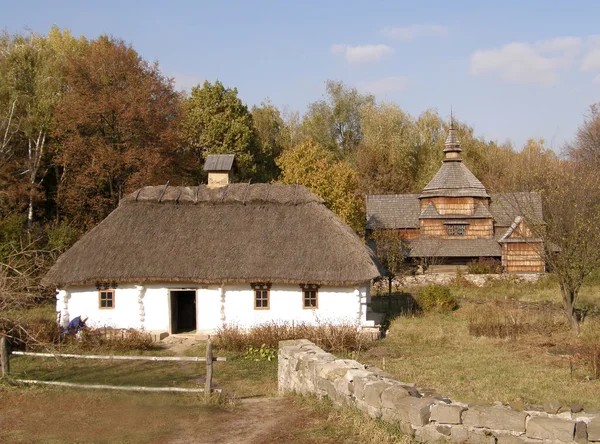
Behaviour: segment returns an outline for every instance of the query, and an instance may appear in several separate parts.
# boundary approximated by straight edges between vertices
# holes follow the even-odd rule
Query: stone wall
[[[541,273],[499,274],[473,274],[463,273],[462,278],[474,285],[480,287],[484,286],[489,282],[496,282],[505,281],[517,284],[529,282],[536,282],[545,275]],[[402,280],[394,279],[393,284],[393,288],[400,289],[410,287],[426,286],[431,284],[448,285],[452,284],[456,278],[456,273],[426,273],[402,277]],[[388,282],[385,280],[374,283],[375,287],[380,287],[382,291],[387,291]]]
[[[365,366],[354,360],[338,359],[307,340],[280,341],[278,368],[278,384],[280,393],[312,394],[321,397],[328,397],[334,404],[354,406],[369,416],[399,425],[402,432],[419,442],[449,441],[482,444],[499,444],[538,443],[543,444],[575,442],[582,444],[590,442],[600,442],[600,412],[585,411],[579,406],[566,407],[555,401],[542,406],[527,406],[516,403],[509,405],[466,405],[443,397],[431,390],[420,389],[410,384],[398,381],[378,368]]]

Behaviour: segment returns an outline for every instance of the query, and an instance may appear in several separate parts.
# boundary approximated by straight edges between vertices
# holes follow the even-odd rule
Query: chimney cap
[[[211,154],[207,156],[203,169],[206,171],[232,171],[235,155],[231,154]]]

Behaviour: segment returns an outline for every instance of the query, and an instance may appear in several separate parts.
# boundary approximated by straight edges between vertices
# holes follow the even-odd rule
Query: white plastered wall
[[[72,287],[58,291],[57,297],[57,311],[61,312],[63,325],[68,324],[69,320],[84,313],[89,317],[88,325],[93,327],[132,328],[151,330],[169,331],[170,318],[169,311],[170,306],[169,295],[171,290],[196,290],[197,324],[197,333],[211,333],[224,323],[246,327],[271,321],[304,322],[315,323],[319,322],[350,323],[366,326],[373,323],[366,320],[367,305],[370,301],[369,284],[353,287],[320,287],[318,294],[318,309],[304,309],[302,305],[302,291],[298,285],[272,285],[270,292],[270,306],[268,310],[254,310],[254,292],[249,284],[237,285],[219,285],[201,286],[195,285],[171,287],[166,284],[130,285],[120,284],[115,290],[115,305],[113,309],[99,309],[98,290],[94,287]]]

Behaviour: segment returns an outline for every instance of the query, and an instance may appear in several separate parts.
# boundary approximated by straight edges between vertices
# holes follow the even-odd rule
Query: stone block
[[[468,434],[467,442],[470,444],[496,444],[496,438],[493,433],[487,430],[480,430],[474,429],[476,430],[468,430],[467,436]]]
[[[443,441],[441,442],[448,440],[448,435],[445,435],[439,432],[436,425],[431,424],[423,427],[419,427],[415,429],[415,435],[414,439],[418,442],[427,443],[433,443]]]
[[[452,427],[449,425],[436,425],[436,430],[441,434],[446,436],[450,436],[451,434]]]
[[[391,408],[395,408],[396,402],[399,400],[410,396],[410,393],[406,389],[399,385],[393,385],[383,391],[381,395],[381,403],[383,407]]]
[[[600,441],[600,418],[598,417],[597,417],[593,419],[587,424],[587,429],[588,441],[596,442]]]
[[[157,330],[153,330],[149,332],[154,342],[159,342],[163,340],[169,336],[169,333],[166,331]]]
[[[364,401],[376,408],[382,408],[382,402],[381,398],[382,392],[390,387],[389,383],[382,381],[368,382],[364,387]]]
[[[335,389],[339,395],[348,398],[352,395],[353,391],[353,387],[351,383],[344,377],[340,377],[335,380],[333,384]]]
[[[404,421],[400,421],[400,431],[405,435],[411,438],[413,438],[415,433],[415,428],[408,422]]]
[[[464,410],[466,410],[462,407],[457,405],[448,405],[443,403],[439,403],[431,406],[431,415],[430,420],[442,424],[462,424],[461,415]]]
[[[571,412],[574,413],[579,413],[583,411],[583,406],[579,404],[573,404],[571,407]]]
[[[281,349],[290,346],[315,345],[312,342],[306,339],[299,339],[297,340],[287,340],[279,341],[279,349]]]
[[[456,426],[452,427],[450,439],[454,442],[461,443],[468,442],[468,428],[464,426]]]
[[[373,376],[369,376],[367,377],[357,377],[353,380],[354,390],[354,395],[356,399],[364,399],[364,389],[367,384],[378,380]]]
[[[551,400],[547,402],[543,405],[544,409],[545,412],[549,414],[557,414],[563,405],[559,400],[555,399],[556,400]]]
[[[579,444],[587,444],[588,440],[587,425],[585,422],[576,422],[575,427],[575,431],[573,440]]]
[[[575,428],[575,423],[572,421],[553,418],[535,417],[530,419],[527,425],[527,429],[526,436],[530,438],[541,439],[545,439],[555,441],[571,442],[573,440]]]
[[[431,407],[435,402],[435,400],[431,398],[422,398],[406,397],[398,400],[395,404],[395,409],[400,420],[411,423],[413,426],[420,427],[428,424],[431,412],[430,411]]]
[[[363,378],[368,377],[372,375],[372,373],[366,370],[362,369],[349,369],[346,373],[345,378],[349,381],[354,381],[355,378]]]
[[[520,437],[512,435],[501,435],[497,437],[497,444],[523,444],[524,440]]]
[[[528,415],[523,412],[517,412],[507,408],[500,407],[478,406],[473,406],[463,412],[462,417],[463,424],[471,427],[486,428],[498,430],[506,430],[518,432],[525,432],[525,422]]]
[[[374,407],[363,400],[358,400],[354,403],[356,403],[356,407],[363,412],[369,415],[370,417],[378,419],[381,418],[382,414],[382,409]]]

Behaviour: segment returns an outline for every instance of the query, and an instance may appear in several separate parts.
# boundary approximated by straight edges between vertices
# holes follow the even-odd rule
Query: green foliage
[[[472,260],[472,261],[468,263],[468,273],[473,274],[498,274],[502,272],[502,268],[501,264],[498,260],[491,258],[487,258],[481,257],[476,260]]]
[[[327,207],[357,232],[361,233],[365,223],[361,199],[357,194],[357,178],[355,170],[346,162],[342,160],[337,160],[319,145],[308,139],[303,143],[283,153],[277,160],[277,164],[281,170],[281,176],[280,181],[286,184],[298,184],[306,186],[312,192],[323,198]]]
[[[352,156],[363,138],[362,127],[362,110],[367,106],[375,103],[374,96],[361,94],[354,88],[349,88],[340,81],[327,80],[326,85],[326,99],[309,104],[307,112],[302,121],[302,130],[305,137],[313,140],[329,151],[340,156]]]
[[[458,308],[458,304],[451,291],[450,288],[441,285],[431,284],[420,290],[417,295],[417,302],[422,310],[425,312],[439,311],[440,312],[447,312],[452,311]]]
[[[246,180],[253,178],[259,181],[266,173],[266,166],[263,158],[261,163],[261,143],[257,136],[254,126],[252,116],[247,107],[238,97],[238,92],[236,88],[225,88],[221,82],[217,80],[213,85],[206,80],[203,85],[194,87],[185,102],[185,116],[182,123],[182,136],[188,148],[196,159],[196,172],[200,175],[200,168],[209,154],[236,154],[236,169],[238,180]]]
[[[269,347],[265,344],[261,344],[260,348],[258,348],[251,346],[248,347],[248,350],[244,356],[244,359],[250,360],[259,361],[265,360],[270,361],[274,360],[277,356],[277,349],[274,347]]]
[[[62,222],[50,224],[46,228],[46,232],[48,240],[47,242],[48,250],[60,254],[69,248],[78,240],[82,233],[73,225],[67,221],[60,221]]]

